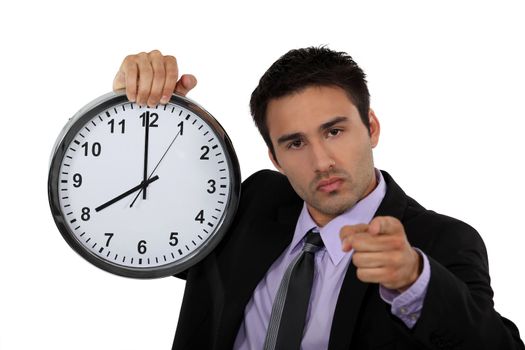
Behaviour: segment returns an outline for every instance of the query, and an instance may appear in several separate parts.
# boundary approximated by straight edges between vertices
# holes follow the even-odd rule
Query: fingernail
[[[168,103],[169,99],[169,96],[162,96],[161,100],[160,101],[161,104],[165,104]]]

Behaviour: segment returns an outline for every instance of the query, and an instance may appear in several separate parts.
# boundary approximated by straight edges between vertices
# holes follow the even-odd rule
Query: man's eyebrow
[[[303,135],[303,134],[298,132],[296,133],[286,134],[278,138],[277,143],[279,145],[280,145],[289,141],[299,139],[304,136]]]
[[[326,130],[341,122],[345,122],[348,121],[348,118],[344,116],[340,116],[336,117],[331,120],[320,125],[319,130],[322,131]]]
[[[319,130],[322,131],[326,130],[341,122],[345,122],[348,121],[348,118],[344,116],[337,116],[339,117],[335,117],[331,120],[324,123],[319,126]],[[299,132],[295,132],[297,133],[286,134],[278,138],[277,142],[278,146],[289,141],[295,140],[303,138],[304,134]]]

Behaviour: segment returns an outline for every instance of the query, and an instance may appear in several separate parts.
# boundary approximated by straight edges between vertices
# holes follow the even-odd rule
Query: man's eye
[[[290,142],[288,146],[289,149],[296,149],[300,148],[303,144],[304,143],[300,140],[296,140],[291,142]]]
[[[331,129],[328,131],[328,135],[331,136],[335,136],[339,135],[342,131],[341,129],[333,128],[335,129]]]

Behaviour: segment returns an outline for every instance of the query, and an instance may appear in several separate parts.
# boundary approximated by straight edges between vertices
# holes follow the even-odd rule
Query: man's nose
[[[331,150],[322,142],[313,142],[310,147],[312,163],[316,172],[321,172],[321,173],[329,171],[331,167],[335,166],[335,162]]]

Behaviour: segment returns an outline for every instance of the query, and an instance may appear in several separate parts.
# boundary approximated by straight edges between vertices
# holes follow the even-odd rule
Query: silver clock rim
[[[56,225],[63,237],[72,249],[90,263],[110,273],[126,277],[145,279],[166,277],[181,273],[205,258],[220,242],[233,222],[240,198],[241,184],[241,177],[239,163],[232,143],[223,127],[213,116],[197,103],[186,97],[173,94],[169,102],[179,105],[193,112],[212,128],[225,151],[227,163],[230,173],[229,194],[224,213],[217,225],[217,229],[213,233],[202,245],[183,258],[171,263],[154,267],[129,267],[117,264],[93,253],[79,241],[66,223],[59,203],[59,173],[61,164],[69,145],[77,133],[89,120],[109,107],[124,102],[129,102],[124,91],[106,93],[91,102],[76,113],[66,124],[60,133],[54,146],[51,154],[48,177],[48,199],[52,215]]]

